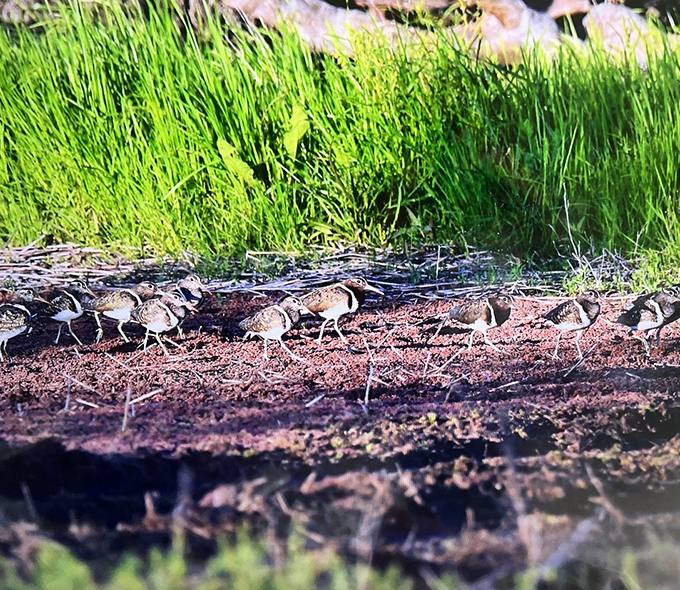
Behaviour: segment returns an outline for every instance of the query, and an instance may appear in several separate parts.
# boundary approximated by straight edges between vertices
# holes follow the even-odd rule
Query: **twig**
[[[590,355],[592,351],[596,348],[597,344],[593,344],[589,350],[583,355],[581,359],[574,364],[564,375],[566,377],[570,375],[574,370],[583,364],[586,358]]]
[[[370,365],[369,369],[369,373],[366,385],[364,400],[364,403],[367,408],[368,406],[369,400],[369,396],[371,385],[373,379],[374,367],[373,365]]]
[[[22,495],[26,504],[29,515],[31,519],[34,523],[38,523],[39,519],[35,505],[29,488],[27,482],[22,482],[20,488],[21,486]]]
[[[310,401],[305,404],[306,409],[307,408],[311,407],[326,397],[326,393],[322,393]]]
[[[129,385],[127,388],[126,395],[123,420],[121,430],[123,433],[127,427],[130,406],[131,389]]]
[[[62,375],[65,377],[70,381],[96,394],[101,397],[102,395],[99,391],[92,387],[78,380],[67,374],[62,372]]]
[[[76,398],[75,401],[83,405],[88,406],[94,408],[99,408],[99,405],[95,403],[91,402],[88,401],[81,398]]]
[[[163,390],[164,389],[161,388],[157,389],[142,395],[130,401],[130,405],[132,406],[149,398],[163,391]]]

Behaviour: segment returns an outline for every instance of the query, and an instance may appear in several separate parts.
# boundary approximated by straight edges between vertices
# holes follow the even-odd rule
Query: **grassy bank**
[[[130,21],[117,8],[107,7],[98,21],[78,10],[62,10],[62,18],[45,23],[39,30],[0,30],[0,238],[24,245],[41,235],[89,244],[148,246],[173,254],[186,249],[209,255],[235,255],[247,249],[296,250],[342,240],[378,245],[415,241],[469,243],[548,257],[570,248],[566,230],[565,193],[575,239],[626,252],[639,248],[680,253],[679,209],[680,95],[677,58],[672,54],[651,62],[649,70],[611,64],[603,55],[587,60],[567,51],[553,64],[537,57],[512,70],[474,62],[442,35],[425,47],[393,48],[379,39],[357,39],[356,59],[313,54],[292,35],[230,31],[226,39],[213,23],[201,38],[179,26],[177,16],[166,12]]]

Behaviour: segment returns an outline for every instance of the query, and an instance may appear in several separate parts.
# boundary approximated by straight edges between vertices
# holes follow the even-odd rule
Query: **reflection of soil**
[[[87,556],[88,550],[115,551],[167,541],[172,522],[180,513],[190,531],[191,546],[199,556],[212,550],[216,533],[248,520],[256,529],[286,530],[286,523],[296,522],[312,543],[336,542],[347,552],[385,563],[396,559],[405,567],[427,564],[436,570],[454,567],[467,578],[526,563],[528,549],[516,519],[524,501],[542,537],[541,554],[550,555],[583,518],[593,514],[598,482],[627,517],[654,519],[679,509],[680,440],[677,427],[680,411],[675,395],[680,387],[680,346],[676,345],[677,328],[668,329],[650,361],[639,344],[609,322],[613,303],[582,341],[583,351],[598,343],[581,367],[565,375],[577,358],[571,335],[564,338],[561,361],[550,358],[557,333],[540,328],[537,318],[556,302],[522,301],[508,324],[489,333],[503,355],[479,343],[452,360],[468,334],[446,326],[435,338],[439,316],[452,305],[442,301],[411,303],[377,302],[343,324],[356,353],[349,352],[331,330],[320,348],[311,338],[317,333],[313,323],[290,334],[287,344],[310,364],[294,361],[274,343],[265,361],[261,341],[241,342],[236,321],[269,301],[235,293],[223,307],[214,306],[187,324],[192,330],[168,358],[157,347],[141,355],[134,344],[122,344],[111,324],[102,343],[78,347],[52,345],[52,326],[9,343],[16,362],[0,366],[0,440],[0,510],[12,520],[29,517],[25,494],[30,494],[42,528]],[[94,340],[94,323],[84,322],[74,327],[86,343]],[[131,400],[156,392],[132,405],[125,432],[121,431],[127,390]],[[367,407],[362,405],[371,364],[374,368]],[[664,516],[664,531],[680,530]]]

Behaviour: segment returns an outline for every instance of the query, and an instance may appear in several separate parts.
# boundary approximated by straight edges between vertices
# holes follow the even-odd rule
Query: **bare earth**
[[[676,541],[680,532],[680,453],[678,392],[680,388],[680,327],[666,328],[661,346],[646,359],[642,346],[613,322],[623,302],[605,301],[601,318],[581,340],[584,352],[595,346],[582,365],[567,373],[577,359],[572,334],[563,338],[561,361],[551,359],[557,331],[541,328],[539,318],[560,300],[517,298],[518,309],[503,327],[489,332],[501,354],[482,344],[479,334],[472,349],[453,357],[467,341],[467,332],[448,325],[433,339],[439,320],[451,307],[451,301],[372,297],[361,312],[341,324],[356,351],[350,353],[331,329],[319,347],[313,339],[319,325],[311,321],[288,335],[289,347],[309,363],[294,361],[274,342],[265,361],[261,340],[242,342],[236,325],[241,318],[278,298],[235,293],[219,304],[213,299],[199,315],[187,322],[188,335],[167,358],[157,346],[143,354],[137,349],[142,333],[129,325],[133,343],[123,344],[110,323],[101,344],[94,344],[94,323],[90,317],[73,326],[86,345],[76,348],[68,335],[58,347],[52,344],[57,327],[47,326],[8,344],[15,361],[0,366],[0,511],[10,523],[37,519],[41,529],[88,559],[168,542],[172,524],[180,519],[189,532],[190,547],[198,559],[210,555],[219,534],[249,522],[255,531],[285,533],[293,523],[312,547],[332,544],[344,553],[381,564],[396,563],[421,580],[424,569],[436,573],[453,571],[467,580],[491,583],[529,565],[585,564],[599,580],[606,578],[607,551],[620,544],[643,545],[648,533]],[[22,542],[10,526],[0,536],[0,550],[13,552]],[[131,400],[124,432],[125,400]]]

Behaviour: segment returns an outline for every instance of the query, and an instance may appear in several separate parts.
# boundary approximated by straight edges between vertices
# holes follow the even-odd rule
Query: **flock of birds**
[[[0,362],[11,358],[7,351],[7,342],[18,335],[30,333],[35,321],[46,318],[59,324],[54,344],[58,344],[65,325],[75,341],[82,345],[81,341],[73,331],[71,323],[85,314],[93,314],[97,327],[96,342],[100,341],[104,333],[101,318],[117,321],[117,330],[125,342],[130,341],[122,327],[130,321],[145,327],[144,352],[150,347],[149,337],[153,334],[165,354],[169,354],[161,335],[174,329],[182,336],[182,324],[189,314],[197,312],[209,292],[199,277],[193,274],[179,281],[165,292],[152,282],[145,281],[130,288],[115,289],[96,295],[84,281],[76,281],[44,298],[31,289],[23,288],[6,292],[0,307]],[[318,340],[321,344],[325,328],[332,320],[336,332],[345,344],[352,349],[337,323],[342,316],[358,311],[364,303],[368,292],[383,295],[381,290],[369,284],[362,278],[352,278],[307,292],[300,296],[287,296],[278,303],[264,308],[238,323],[246,338],[256,336],[264,340],[264,357],[267,358],[267,341],[276,340],[291,357],[300,360],[286,345],[282,339],[306,314],[322,319]],[[616,321],[630,328],[632,334],[643,342],[647,355],[651,354],[649,333],[656,329],[656,344],[660,345],[660,333],[664,327],[680,318],[680,286],[672,286],[639,296],[624,311]],[[467,348],[471,348],[475,332],[481,333],[487,345],[499,350],[489,339],[487,330],[501,326],[508,320],[515,305],[513,296],[503,293],[495,293],[454,306],[444,321],[451,319],[471,330]],[[575,343],[580,361],[583,357],[579,342],[582,335],[593,325],[600,315],[599,293],[591,290],[561,304],[543,316],[543,325],[556,328],[559,332],[553,356],[557,359],[561,336],[568,332],[577,332]]]

